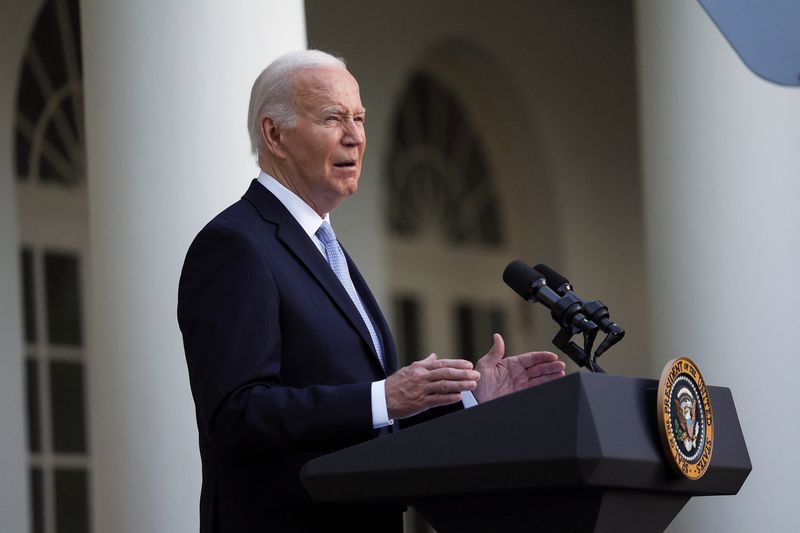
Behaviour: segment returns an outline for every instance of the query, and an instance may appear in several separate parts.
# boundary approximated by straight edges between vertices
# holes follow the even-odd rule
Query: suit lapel
[[[397,355],[391,332],[379,307],[372,293],[355,264],[347,253],[343,247],[343,250],[347,259],[352,281],[361,297],[368,313],[372,319],[377,332],[381,339],[384,352],[385,372],[389,375],[395,372],[397,368]]]
[[[380,368],[380,364],[368,330],[352,300],[322,254],[292,215],[275,196],[254,179],[243,198],[253,205],[264,220],[276,224],[278,228],[276,235],[288,250],[303,263],[362,338]],[[352,265],[348,255],[348,266]],[[355,269],[351,268],[351,277]],[[359,273],[358,278],[364,283]],[[364,293],[359,289],[359,295]]]

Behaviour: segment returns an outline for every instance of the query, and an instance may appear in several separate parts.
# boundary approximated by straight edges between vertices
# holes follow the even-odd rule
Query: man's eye
[[[354,121],[357,122],[363,123],[365,121],[365,117],[363,116],[356,116],[355,118],[354,116]]]
[[[337,116],[329,116],[325,118],[325,122],[337,122],[339,121],[339,117]]]

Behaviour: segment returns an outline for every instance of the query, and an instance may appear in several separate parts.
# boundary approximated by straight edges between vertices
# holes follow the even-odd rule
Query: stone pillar
[[[183,259],[191,239],[214,214],[238,199],[258,172],[250,155],[245,123],[250,86],[260,70],[281,53],[306,46],[304,8],[302,0],[166,1],[85,0],[81,4],[88,153],[91,253],[89,324],[89,379],[93,532],[197,532],[200,471],[196,424],[181,339],[176,320],[177,286]]]
[[[800,444],[800,431],[797,424],[797,304],[800,299],[800,148],[800,90],[773,85],[756,76],[741,61],[696,0],[664,1],[640,0],[636,3],[646,225],[651,300],[653,376],[671,357],[686,354],[696,360],[708,383],[731,387],[754,469],[738,496],[699,499],[689,503],[669,531],[787,531],[796,527],[795,510],[800,460],[794,451]]]

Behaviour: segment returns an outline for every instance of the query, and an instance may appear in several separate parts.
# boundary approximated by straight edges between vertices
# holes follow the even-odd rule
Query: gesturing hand
[[[464,360],[438,359],[434,353],[426,358],[403,368],[387,378],[385,385],[385,391],[389,418],[399,419],[408,417],[433,407],[460,402],[460,392],[474,390],[481,375],[474,370],[471,362]]]
[[[504,358],[505,348],[502,336],[494,333],[492,347],[486,355],[479,359],[476,365],[476,370],[482,375],[473,394],[478,402],[483,402],[545,382],[561,377],[565,375],[565,364],[559,360],[556,354],[544,351],[523,353],[512,357]]]

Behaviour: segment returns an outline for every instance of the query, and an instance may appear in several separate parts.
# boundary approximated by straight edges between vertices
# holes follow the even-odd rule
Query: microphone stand
[[[584,348],[580,348],[575,342],[571,340],[574,335],[577,331],[568,325],[567,327],[562,327],[552,340],[553,344],[560,350],[571,358],[579,367],[583,367],[594,373],[607,373],[587,354],[591,354],[592,347],[597,333],[596,330],[588,332],[584,332]]]

